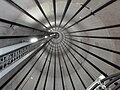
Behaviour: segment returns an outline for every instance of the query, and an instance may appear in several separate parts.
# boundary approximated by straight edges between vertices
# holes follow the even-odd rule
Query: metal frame
[[[13,1],[11,0],[4,0],[6,1],[10,4],[17,9],[22,12],[29,17],[34,20],[41,25],[47,29],[48,29],[45,25],[38,20],[33,16],[30,14],[25,10]]]
[[[53,29],[53,27],[50,22],[43,9],[38,0],[34,0],[36,4],[42,13],[43,15],[46,19],[51,28]]]
[[[73,90],[77,90],[76,89],[73,77],[72,76],[69,69],[68,64],[66,61],[66,58],[70,63],[70,64],[74,71],[80,82],[83,86],[84,89],[87,89],[87,86],[85,82],[82,78],[80,73],[77,70],[74,64],[73,65],[73,61],[76,61],[78,63],[82,70],[84,70],[87,76],[94,82],[96,78],[92,74],[92,73],[87,70],[87,66],[86,68],[83,63],[80,62],[79,58],[74,55],[78,55],[79,56],[92,67],[99,73],[105,76],[105,78],[101,80],[100,81],[100,82],[94,85],[90,90],[94,90],[99,87],[101,87],[103,90],[103,85],[105,89],[109,89],[109,87],[120,79],[120,73],[115,74],[113,75],[109,75],[103,70],[101,70],[101,68],[97,66],[83,55],[77,50],[74,48],[77,48],[90,55],[96,58],[96,60],[102,61],[103,62],[109,66],[113,67],[117,70],[120,70],[120,66],[115,64],[116,63],[111,62],[96,54],[92,52],[87,50],[81,46],[77,45],[77,43],[82,44],[95,48],[100,49],[105,51],[114,53],[115,54],[120,55],[120,51],[112,50],[104,47],[91,44],[81,41],[76,40],[74,37],[81,38],[100,39],[109,40],[107,39],[116,40],[120,40],[120,37],[116,37],[96,36],[85,36],[75,35],[75,33],[79,33],[95,31],[104,30],[104,29],[119,28],[120,26],[120,24],[117,24],[99,27],[89,29],[66,32],[68,33],[65,32],[65,38],[62,44],[58,45],[55,45],[53,48],[50,44],[50,41],[54,38],[55,34],[54,33],[43,30],[38,29],[28,26],[14,22],[0,18],[0,22],[1,22],[12,25],[10,27],[13,25],[26,28],[29,29],[38,31],[42,33],[41,35],[35,35],[15,36],[0,36],[0,39],[7,39],[22,38],[35,37],[39,37],[50,36],[48,40],[39,48],[36,50],[35,54],[41,50],[43,49],[42,53],[40,55],[32,66],[22,78],[15,88],[15,90],[19,89],[21,85],[27,77],[37,63],[40,59],[45,53],[46,50],[48,50],[48,52],[46,55],[45,60],[38,78],[37,79],[36,86],[35,84],[34,90],[37,90],[41,80],[45,67],[47,67],[47,71],[44,82],[43,81],[44,87],[43,85],[43,90],[46,90],[46,87],[50,70],[52,64],[51,63],[53,58],[54,63],[53,74],[53,83],[52,81],[53,86],[53,90],[56,90],[56,82],[57,56],[58,58],[60,73],[60,75],[62,87],[63,90],[66,90],[66,85],[63,73],[64,74],[62,67],[62,62],[64,63],[64,67],[67,71],[68,76],[70,80],[71,85]],[[72,1],[73,0],[67,0],[64,11],[60,20],[60,22],[58,26],[58,31],[60,27],[61,28],[62,28],[62,31],[67,30],[73,26],[74,26],[84,20],[100,11],[117,1],[118,0],[110,0],[98,8],[93,11],[89,14],[84,17],[71,25],[67,27],[66,26],[89,4],[92,0],[87,0],[70,19],[63,27],[61,27],[61,25],[66,15]],[[26,11],[21,7],[11,0],[4,0],[6,1],[11,5],[31,18],[40,24],[48,30],[49,28],[47,27]],[[51,29],[54,29],[45,13],[44,9],[43,9],[38,0],[34,0],[34,1],[39,9],[42,13],[44,17],[47,21],[50,26]],[[0,87],[2,89],[23,69],[32,58],[29,58],[31,59],[22,66],[24,67],[22,67]],[[56,0],[52,0],[53,2],[53,9],[55,26],[55,30],[57,30],[56,27],[57,26],[56,21],[57,21],[56,8],[57,1]],[[115,90],[119,88],[120,88],[120,83],[119,83],[111,90]],[[26,48],[30,51],[34,49],[40,45],[41,44],[36,44],[38,45],[32,48]],[[69,57],[72,56],[74,60],[73,60]],[[28,52],[25,53],[25,54],[26,55]],[[46,64],[48,61],[48,65]],[[9,52],[8,55],[10,54]]]
[[[112,4],[118,0],[111,0],[109,1],[95,10],[91,13],[87,15],[73,24],[65,28],[68,29],[77,24],[91,16],[102,10],[108,6]],[[64,30],[65,30],[65,29],[64,28]]]

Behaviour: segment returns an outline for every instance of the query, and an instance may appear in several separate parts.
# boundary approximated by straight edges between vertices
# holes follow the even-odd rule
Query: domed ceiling
[[[106,76],[119,72],[120,68],[120,62],[119,58],[120,44],[119,40],[120,32],[119,28],[120,24],[120,0],[0,0],[0,36],[21,36],[30,35],[28,36],[37,35],[42,35],[42,32],[37,30],[22,27],[12,24],[6,23],[2,21],[3,19],[17,23],[35,28],[47,32],[51,33],[51,35],[44,35],[47,36],[54,36],[51,40],[36,56],[41,56],[39,60],[33,69],[20,85],[18,85],[20,81],[22,76],[24,76],[29,67],[33,64],[32,63],[18,75],[14,79],[14,80],[5,87],[4,90],[44,90],[84,90],[97,78],[102,74]],[[4,47],[22,42],[23,41],[28,41],[30,38],[19,38],[11,39],[0,39],[0,48]]]

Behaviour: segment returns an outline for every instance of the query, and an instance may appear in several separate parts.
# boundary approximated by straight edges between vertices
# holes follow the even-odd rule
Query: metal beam
[[[5,82],[1,87],[0,85],[0,89],[3,89],[15,76],[28,64],[33,58],[35,54],[36,54],[47,45],[49,41],[48,41],[43,44],[45,45],[43,45],[36,50],[34,54],[31,55],[33,56],[29,59],[31,60],[29,60],[16,72]]]
[[[46,76],[43,88],[43,90],[46,90],[46,86],[48,77],[49,72],[51,63],[53,52],[53,47],[50,54],[50,58],[47,70]]]
[[[46,36],[44,35],[25,35],[21,36],[0,36],[0,39],[9,39],[22,38],[29,38],[36,37],[40,38]]]
[[[56,48],[55,46],[55,50],[54,55],[55,53],[54,58],[54,75],[53,86],[53,90],[57,89],[54,87],[56,87],[55,82],[56,84]]]
[[[66,38],[76,42],[90,46],[104,50],[110,52],[117,54],[119,54],[120,56],[120,52],[118,51],[113,50],[102,47],[91,44],[80,41],[70,38]]]
[[[53,27],[50,22],[43,9],[38,0],[34,0],[36,4],[42,13],[43,15],[46,19],[51,28],[53,29]]]
[[[42,68],[40,73],[38,79],[34,88],[34,90],[37,90],[38,85],[39,85],[41,78],[42,75],[45,67],[48,60],[49,55],[51,50],[51,46],[46,56],[46,58]]]
[[[0,22],[2,22],[8,24],[17,26],[30,29],[33,30],[39,31],[42,32],[49,33],[50,35],[50,32],[38,29],[28,26],[18,23],[14,22],[4,19],[0,18]]]
[[[56,27],[56,0],[53,0],[53,5],[54,15],[55,25],[55,29]]]
[[[77,37],[87,38],[91,38],[102,39],[109,39],[116,40],[120,40],[120,37],[110,37],[98,36],[85,36],[73,35],[67,35],[65,36]]]
[[[62,45],[63,51],[64,49],[65,54],[67,57],[74,70],[78,77],[80,81],[85,89],[87,88],[82,79],[75,67],[70,58],[66,52],[63,46]]]
[[[92,80],[95,81],[95,79],[90,75],[90,73],[85,69],[85,67],[80,63],[80,61],[75,57],[75,55],[72,53],[72,51],[69,50],[67,46],[69,46],[71,48],[71,46],[66,44],[66,45],[64,43],[63,44],[67,49],[69,52],[77,62],[80,65],[80,67],[82,67],[82,68],[86,73]],[[67,45],[67,46],[66,45]]]
[[[61,54],[66,68],[67,70],[68,75],[72,85],[73,90],[77,90],[75,88],[75,86],[73,82],[72,78],[67,65],[65,58],[62,51],[61,46],[60,48]]]
[[[48,29],[46,26],[34,17],[21,7],[13,1],[11,0],[4,0],[6,1],[17,9],[22,12],[29,17],[35,21],[40,24],[47,29]]]
[[[17,36],[19,35],[15,36],[5,36],[7,35],[3,36],[0,36],[0,39],[9,39],[22,38],[29,38],[36,37],[40,38],[45,37],[46,34],[42,35],[25,35]],[[48,36],[52,38],[50,40],[55,36]]]
[[[59,25],[58,30],[59,28],[60,27],[65,16],[70,5],[71,1],[72,0],[67,0],[67,3],[63,13],[62,18]]]
[[[22,83],[28,75],[32,70],[34,67],[38,62],[46,50],[48,45],[47,45],[40,55],[32,66],[28,71],[26,74],[19,83],[16,87],[15,90],[19,90],[18,89]]]
[[[94,28],[92,29],[88,29],[76,31],[70,32],[68,33],[75,33],[86,32],[95,31],[107,29],[115,28],[119,28],[120,26],[120,24],[114,24],[116,25],[112,25],[101,27]]]
[[[86,58],[75,49],[72,47],[67,43],[65,42],[69,47],[71,47],[71,49],[75,52],[87,62],[99,72],[105,76],[107,77],[108,75],[105,73],[95,65],[92,63]],[[67,40],[67,42],[68,42],[68,41]]]
[[[100,60],[109,65],[119,70],[120,70],[120,66],[117,65],[101,57],[85,49],[71,42],[67,40],[68,42],[80,49],[93,56],[97,58],[99,59],[97,60]]]
[[[86,7],[86,5],[92,0],[88,0],[81,6],[83,7],[80,7],[78,11],[71,17],[73,18],[70,18],[70,20],[62,27],[64,28],[72,19],[79,14],[81,10],[84,10],[82,9]]]
[[[65,85],[64,81],[62,68],[61,63],[60,52],[58,47],[57,46],[58,56],[59,64],[61,77],[62,82],[62,86],[63,90],[65,90]]]
[[[95,10],[91,13],[87,15],[73,24],[65,28],[67,29],[72,27],[73,26],[86,19],[94,14],[95,14],[100,11],[103,10],[103,9],[117,1],[118,0],[111,0],[109,1]]]

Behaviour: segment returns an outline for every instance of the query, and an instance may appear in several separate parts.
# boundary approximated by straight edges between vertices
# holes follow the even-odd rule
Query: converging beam
[[[87,45],[93,47],[97,48],[110,52],[117,54],[119,54],[120,56],[120,52],[118,51],[113,50],[102,47],[91,44],[80,41],[70,38],[67,38],[66,36],[66,38],[79,43]]]
[[[40,24],[47,29],[48,29],[44,24],[39,21],[34,17],[21,7],[13,1],[11,0],[6,0],[6,1],[17,9],[22,12],[26,15],[34,20],[38,23]]]
[[[0,85],[0,89],[2,89],[15,77],[27,64],[33,59],[34,55],[35,55],[42,49],[50,42],[48,41],[43,44],[45,45],[43,45],[36,50],[34,54],[31,55],[33,56],[29,59],[31,60],[29,60],[16,72],[5,82],[1,87]],[[22,84],[18,84],[18,85],[16,88],[20,87],[18,86],[20,85]],[[20,82],[22,82],[21,80]],[[24,78],[24,80],[25,80],[25,79]],[[16,89],[15,88],[15,90],[16,90]]]
[[[120,24],[116,24],[114,25],[113,25],[101,27],[90,29],[81,30],[70,32],[68,33],[75,33],[86,32],[95,31],[107,29],[115,28],[119,28],[120,26]]]
[[[53,0],[53,4],[54,14],[55,26],[56,28],[56,0]]]
[[[64,43],[62,44],[66,47],[69,52],[77,62],[80,66],[81,68],[82,66],[82,68],[93,81],[95,81],[95,80],[85,68],[75,56],[72,52],[73,51],[70,51],[66,45],[68,44],[65,45]],[[69,46],[70,48],[72,47],[70,46]]]
[[[33,69],[34,67],[38,62],[42,56],[45,52],[47,48],[48,44],[37,59],[35,63],[33,65],[28,71],[26,74],[19,83],[16,87],[15,90],[19,90],[18,89],[25,79]]]
[[[77,90],[75,88],[75,86],[72,79],[69,69],[66,62],[65,58],[63,54],[62,48],[60,47],[61,54],[66,68],[67,70],[68,75],[72,85],[73,90]]]
[[[97,58],[99,59],[97,60],[100,60],[113,67],[119,70],[120,70],[120,66],[117,65],[101,57],[85,49],[73,43],[68,40],[65,41],[67,41],[73,45],[80,49],[93,56]]]
[[[81,77],[75,67],[70,58],[66,52],[63,46],[62,45],[63,51],[64,49],[65,54],[67,57],[74,70],[78,77],[80,81],[85,89],[87,88]]]
[[[38,29],[28,26],[18,23],[14,22],[4,19],[0,18],[0,22],[3,22],[4,23],[13,25],[21,27],[31,29],[29,30],[34,30],[47,33],[49,34],[51,33],[43,30]]]
[[[100,11],[104,9],[106,7],[117,1],[118,0],[111,0],[109,1],[103,5],[99,7],[99,8],[95,10],[91,13],[87,15],[73,24],[65,28],[67,29],[73,26],[86,19],[94,14],[95,14]]]
[[[55,46],[55,50],[54,55],[55,53],[54,58],[54,75],[53,86],[53,90],[55,90],[56,84],[55,86],[56,80],[56,48]]]
[[[70,5],[71,1],[72,0],[68,0],[65,8],[63,13],[62,18],[59,25],[58,30],[59,28],[60,27],[65,16]]]
[[[36,84],[34,88],[34,90],[37,90],[39,84],[41,79],[41,77],[45,68],[46,64],[48,60],[49,54],[50,56],[51,46],[46,56],[46,58],[44,62],[43,66],[40,73]]]
[[[50,54],[50,60],[48,66],[46,75],[44,84],[43,89],[44,90],[46,90],[46,86],[48,78],[48,76],[50,69],[51,63],[53,52],[53,47]]]
[[[36,4],[46,19],[51,28],[53,29],[53,27],[50,22],[43,9],[38,0],[34,0]]]
[[[99,72],[102,74],[107,77],[108,75],[104,72],[91,62],[81,54],[75,49],[69,45],[69,44],[65,42],[69,47],[81,57],[93,67]],[[67,40],[67,42],[68,42],[68,41]]]
[[[109,39],[116,40],[120,40],[120,37],[110,37],[98,36],[85,36],[73,35],[67,35],[65,36],[77,37],[87,38],[91,38],[102,39]]]
[[[86,5],[92,0],[88,0],[81,6],[83,7],[80,7],[78,11],[71,17],[73,18],[69,18],[71,19],[62,27],[64,28],[74,17],[78,15],[78,12],[79,14],[81,10],[85,7],[86,7]]]
[[[36,37],[40,38],[45,36],[43,35],[25,35],[21,36],[0,36],[0,39],[9,39],[22,38],[29,38]]]
[[[58,56],[59,64],[61,77],[62,82],[62,86],[63,90],[65,90],[65,85],[64,81],[62,68],[61,64],[60,51],[57,45]]]

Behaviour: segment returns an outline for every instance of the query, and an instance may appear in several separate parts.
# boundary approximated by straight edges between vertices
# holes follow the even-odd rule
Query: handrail
[[[4,69],[10,65],[14,62],[18,60],[27,54],[31,51],[38,47],[42,41],[44,39],[39,40],[39,41],[35,43],[31,43],[22,47],[16,49],[12,51],[6,53],[0,56],[0,71]]]

